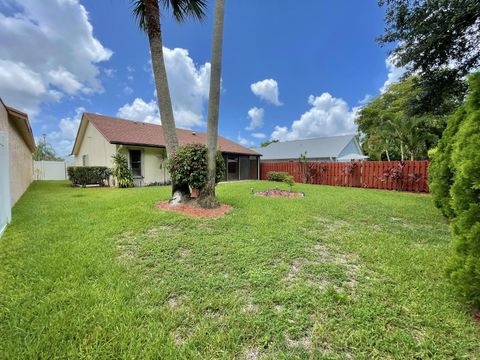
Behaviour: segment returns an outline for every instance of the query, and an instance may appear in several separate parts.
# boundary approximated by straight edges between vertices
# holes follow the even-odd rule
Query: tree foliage
[[[449,269],[449,274],[460,293],[464,296],[468,303],[480,308],[480,150],[480,73],[471,76],[469,80],[469,95],[465,105],[466,109],[465,115],[456,135],[451,158],[454,170],[453,183],[451,189],[451,205],[455,217],[452,222],[452,230],[455,246],[455,256]]]
[[[263,148],[269,146],[270,144],[279,142],[279,140],[275,139],[271,139],[273,140],[269,140],[261,143],[260,146]]]
[[[480,5],[478,0],[379,0],[380,6],[386,6],[385,20],[386,24],[385,33],[377,40],[382,44],[394,43],[396,47],[392,52],[392,58],[396,60],[397,65],[406,67],[409,74],[415,73],[421,75],[421,86],[423,90],[418,102],[420,111],[433,112],[444,99],[454,98],[461,99],[466,90],[462,77],[480,66]]]
[[[44,140],[43,142],[39,142],[36,147],[35,151],[33,154],[33,160],[40,161],[44,160],[45,161],[63,161],[64,159],[58,156],[52,146],[47,143]]]
[[[466,116],[466,111],[465,106],[460,106],[455,113],[448,118],[447,126],[433,154],[431,164],[429,168],[429,187],[433,195],[434,203],[442,212],[447,218],[453,218],[454,214],[450,202],[450,190],[453,183],[453,164],[451,159],[454,141],[455,141],[459,126]]]
[[[206,145],[194,144],[183,146],[178,148],[176,153],[168,160],[168,170],[172,180],[180,184],[185,184],[189,186],[193,189],[197,189],[201,190],[206,186],[207,180],[207,149]],[[225,173],[225,163],[222,154],[218,150],[217,154],[216,175],[216,182],[223,180]]]
[[[435,146],[445,127],[446,115],[439,115],[428,113],[418,115],[415,110],[416,100],[421,90],[417,86],[417,78],[410,77],[401,82],[393,84],[383,93],[361,108],[359,115],[356,119],[359,131],[363,137],[363,149],[372,159],[387,160],[424,159],[428,157],[428,150]]]
[[[116,154],[112,155],[113,165],[112,174],[116,179],[118,187],[123,188],[127,188],[133,186],[133,174],[131,169],[129,168],[127,159],[125,155],[121,153],[117,152]]]

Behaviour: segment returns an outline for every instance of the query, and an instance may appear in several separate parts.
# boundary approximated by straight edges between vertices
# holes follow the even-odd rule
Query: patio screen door
[[[0,237],[3,232],[6,226],[10,222],[11,216],[11,198],[10,194],[9,171],[9,157],[8,136],[6,132],[0,132]]]

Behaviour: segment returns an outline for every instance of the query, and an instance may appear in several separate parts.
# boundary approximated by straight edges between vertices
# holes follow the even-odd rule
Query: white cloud
[[[130,87],[131,86],[126,85],[123,90],[123,91],[125,95],[129,95],[133,93],[134,90]]]
[[[279,106],[283,104],[279,99],[279,90],[278,83],[273,79],[264,79],[266,80],[259,81],[255,83],[251,84],[251,91],[257,96],[261,99],[266,101],[274,105]]]
[[[348,105],[343,99],[333,97],[328,93],[324,93],[316,97],[312,95],[309,96],[308,102],[312,107],[307,111],[301,115],[300,119],[293,122],[291,128],[276,126],[271,136],[272,139],[277,139],[281,141],[311,138],[325,136],[348,134],[357,131],[354,122],[357,108],[350,109]]]
[[[266,135],[263,133],[252,133],[251,136],[258,139],[262,139],[266,138]]]
[[[264,110],[263,108],[252,107],[248,112],[248,116],[250,119],[250,123],[246,128],[246,130],[250,131],[259,128],[263,126]]]
[[[123,118],[150,123],[160,123],[160,118],[156,101],[152,100],[147,103],[142,98],[137,98],[130,104],[126,104],[121,107],[117,112],[117,116]]]
[[[135,72],[135,68],[131,66],[127,66],[126,68],[127,70],[128,76],[127,74],[127,79],[132,82],[133,82],[134,78],[133,73]]]
[[[196,126],[202,126],[205,124],[204,113],[209,92],[210,63],[206,63],[202,65],[197,65],[189,55],[188,50],[179,48],[172,49],[164,48],[164,55],[170,91],[176,124],[179,127],[190,128]],[[143,118],[154,119],[159,119],[159,116],[155,99],[148,101],[137,98],[133,103],[125,105],[119,109],[118,116],[121,116],[140,121],[147,121]],[[156,106],[147,106],[152,111],[145,113],[145,104],[149,105],[153,104]],[[142,111],[134,111],[139,107]],[[156,99],[156,91],[154,91],[154,96]],[[127,112],[126,109],[132,109]],[[143,117],[134,117],[138,115]]]
[[[75,115],[71,117],[67,117],[63,118],[59,121],[58,126],[59,130],[54,131],[47,134],[47,140],[54,148],[59,156],[64,156],[69,155],[72,149],[74,141],[79,127],[82,115],[85,110],[83,107],[75,108]]]
[[[249,140],[245,138],[240,135],[238,135],[237,140],[239,144],[246,147],[250,147],[255,145],[255,143],[254,142]]]
[[[387,79],[384,83],[380,90],[381,93],[384,93],[391,84],[398,82],[406,71],[407,70],[403,67],[398,67],[395,65],[395,61],[394,57],[390,56],[386,58],[385,63],[387,70],[388,70]]]
[[[76,76],[64,68],[60,67],[55,70],[50,70],[48,73],[50,83],[56,86],[68,94],[73,95],[81,91],[84,93],[88,93],[93,92],[88,87],[84,87],[84,85],[76,79]]]
[[[46,101],[58,101],[64,92],[70,95],[87,94],[104,90],[98,77],[99,70],[96,64],[109,59],[113,53],[101,44],[93,35],[93,28],[89,21],[86,9],[76,0],[50,0],[46,1],[30,0],[6,0],[16,12],[11,15],[0,14],[0,93],[7,103],[29,113],[32,116],[38,113],[40,103]]]
[[[116,72],[116,70],[112,68],[104,68],[103,70],[106,76],[110,78],[113,78]]]

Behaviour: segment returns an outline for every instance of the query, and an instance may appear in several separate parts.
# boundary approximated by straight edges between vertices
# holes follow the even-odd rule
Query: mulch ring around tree
[[[162,201],[155,204],[158,209],[169,211],[174,211],[186,215],[194,217],[216,217],[214,218],[222,217],[232,209],[232,206],[224,204],[221,204],[219,208],[213,209],[205,209],[198,206],[195,201],[191,201],[187,203],[182,204],[170,205],[168,201]]]
[[[268,190],[256,192],[253,194],[256,196],[277,197],[285,197],[294,198],[303,197],[306,195],[302,192],[292,192],[285,190],[281,190],[276,189],[272,190]]]

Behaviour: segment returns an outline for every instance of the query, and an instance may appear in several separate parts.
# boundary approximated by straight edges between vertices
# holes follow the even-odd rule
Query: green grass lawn
[[[444,275],[444,269],[451,251],[448,226],[427,195],[312,185],[296,185],[294,190],[306,192],[306,197],[285,199],[250,196],[251,188],[262,190],[275,186],[267,182],[248,182],[220,184],[217,191],[221,201],[233,206],[234,210],[221,219],[198,219],[153,208],[156,201],[168,198],[170,189],[166,187],[122,189],[96,188],[72,188],[60,182],[35,182],[13,209],[13,221],[0,241],[0,358],[105,358],[152,359],[204,358],[287,359],[297,358],[334,359],[426,359],[480,358],[480,328],[458,301]]]

